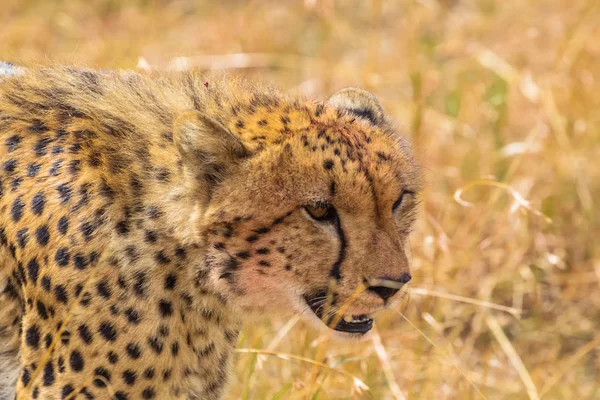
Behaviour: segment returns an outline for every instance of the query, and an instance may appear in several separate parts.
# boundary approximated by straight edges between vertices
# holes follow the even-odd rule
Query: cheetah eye
[[[308,214],[315,220],[321,222],[326,222],[335,220],[337,218],[337,214],[334,207],[327,203],[322,202],[318,202],[312,205],[308,205],[304,207]]]
[[[393,205],[392,210],[395,211],[397,210],[402,203],[405,196],[406,195],[414,195],[414,192],[412,191],[407,190],[403,190],[401,194],[394,204]]]

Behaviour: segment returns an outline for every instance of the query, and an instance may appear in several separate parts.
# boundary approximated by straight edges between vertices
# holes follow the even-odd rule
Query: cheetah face
[[[378,102],[368,93],[353,88],[334,95],[326,105],[310,105],[288,118],[288,131],[272,133],[273,141],[254,154],[242,158],[234,172],[227,172],[210,197],[200,228],[207,248],[205,262],[213,283],[246,312],[292,311],[344,334],[361,335],[372,329],[371,313],[396,304],[401,300],[400,290],[411,278],[406,251],[408,237],[414,217],[419,187],[419,171],[406,145],[386,123]]]

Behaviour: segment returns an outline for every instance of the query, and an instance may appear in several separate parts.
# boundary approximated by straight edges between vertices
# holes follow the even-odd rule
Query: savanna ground
[[[320,97],[347,85],[366,87],[378,95],[388,113],[412,140],[428,175],[421,215],[411,242],[414,279],[402,308],[378,314],[374,335],[362,343],[333,343],[297,319],[266,320],[248,324],[239,341],[235,376],[228,399],[405,399],[600,399],[600,246],[595,245],[600,235],[600,12],[598,0],[375,0],[235,1],[3,0],[0,9],[0,60],[24,63],[73,63],[101,68],[180,68],[223,69],[269,82],[295,93]]]

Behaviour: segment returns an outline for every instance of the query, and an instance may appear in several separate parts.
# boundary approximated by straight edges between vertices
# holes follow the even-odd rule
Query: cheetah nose
[[[388,278],[381,279],[377,279],[376,282],[385,282],[389,285],[377,285],[369,286],[368,290],[376,294],[385,301],[396,294],[404,284],[408,283],[412,278],[411,273],[406,273],[398,280],[392,280]]]

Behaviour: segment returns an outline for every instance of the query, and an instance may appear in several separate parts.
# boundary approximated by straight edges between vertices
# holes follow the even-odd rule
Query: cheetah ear
[[[249,152],[244,146],[241,140],[217,121],[209,117],[201,115],[195,112],[189,112],[178,117],[174,123],[174,141],[181,155],[185,170],[193,175],[194,181],[201,181],[203,185],[210,188],[222,180],[230,168],[249,156]]]
[[[365,90],[351,87],[342,89],[336,92],[327,100],[327,104],[329,105],[345,111],[370,122],[374,125],[383,125],[385,122],[385,117],[383,109],[377,98],[372,94]]]

